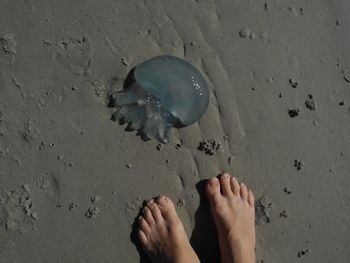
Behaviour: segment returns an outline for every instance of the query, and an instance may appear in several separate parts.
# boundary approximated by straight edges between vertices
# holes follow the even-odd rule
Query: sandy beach
[[[237,0],[233,1],[213,0],[139,0],[61,1],[47,0],[1,0],[0,7],[0,263],[37,263],[148,262],[139,245],[132,230],[143,201],[159,195],[168,195],[174,202],[195,250],[203,263],[218,262],[219,252],[215,229],[204,192],[205,179],[226,171],[247,184],[256,194],[257,263],[325,262],[350,263],[350,50],[350,2],[346,0],[333,1],[321,0]],[[125,130],[126,126],[110,119],[115,109],[108,107],[110,94],[122,90],[129,71],[145,60],[158,55],[171,55],[187,60],[202,73],[210,90],[209,107],[200,121],[188,127],[173,130],[169,144],[160,144],[155,138],[145,142],[136,133]]]

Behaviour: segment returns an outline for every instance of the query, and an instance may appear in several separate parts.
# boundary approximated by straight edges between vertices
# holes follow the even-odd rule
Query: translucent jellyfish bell
[[[172,56],[156,56],[136,66],[133,71],[132,82],[124,91],[113,93],[110,98],[111,105],[119,109],[112,115],[115,120],[122,120],[128,123],[131,129],[139,130],[148,137],[152,136],[164,143],[168,142],[172,127],[178,128],[191,125],[200,119],[207,109],[209,101],[209,94],[207,85],[203,77],[197,69],[189,63],[182,59]]]

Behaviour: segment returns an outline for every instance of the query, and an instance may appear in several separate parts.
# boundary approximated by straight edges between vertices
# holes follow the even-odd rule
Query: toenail
[[[212,186],[216,186],[218,184],[218,180],[216,178],[212,178],[214,179],[209,180],[209,184]]]
[[[154,203],[154,200],[152,199],[151,198],[148,202],[148,204],[150,204]]]
[[[228,178],[229,176],[229,174],[225,173],[223,173],[222,176],[224,178]]]
[[[167,199],[165,196],[161,196],[160,198],[159,196],[158,202],[161,203],[167,203],[168,200]]]

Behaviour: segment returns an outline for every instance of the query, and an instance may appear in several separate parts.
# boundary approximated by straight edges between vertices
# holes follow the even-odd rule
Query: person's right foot
[[[149,200],[143,211],[143,215],[139,219],[139,226],[138,237],[146,252],[151,258],[152,262],[157,263],[199,263],[199,259],[190,244],[186,233],[184,227],[177,214],[173,203],[167,196],[162,196],[158,198]]]
[[[219,179],[215,177],[209,179],[206,188],[207,195],[210,202],[211,212],[215,222],[218,233],[221,256],[221,263],[255,263],[255,216],[254,197],[252,191],[247,189],[247,187],[242,183],[238,183],[237,179],[225,173],[219,176]]]

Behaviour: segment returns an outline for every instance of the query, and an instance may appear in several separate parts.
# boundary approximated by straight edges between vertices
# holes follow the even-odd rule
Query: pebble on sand
[[[288,194],[291,194],[293,192],[288,188],[290,187],[284,187],[283,191]]]
[[[32,218],[36,220],[38,219],[38,216],[36,212],[32,212],[31,215]]]
[[[241,30],[240,28],[239,35],[241,38],[248,38],[250,35],[250,30],[247,28],[242,28]]]

